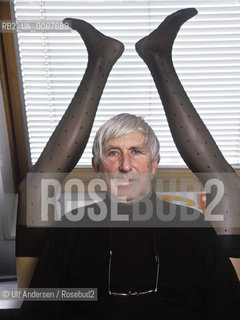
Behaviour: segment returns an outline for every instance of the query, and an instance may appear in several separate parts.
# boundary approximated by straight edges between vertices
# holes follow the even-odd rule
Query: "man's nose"
[[[131,164],[131,160],[129,155],[127,154],[123,154],[121,158],[120,168],[119,166],[120,171],[124,172],[128,172],[130,171],[132,167]]]

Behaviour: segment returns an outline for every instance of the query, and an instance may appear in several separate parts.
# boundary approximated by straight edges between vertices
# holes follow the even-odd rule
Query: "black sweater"
[[[174,227],[168,222],[168,227],[142,228],[57,228],[53,233],[47,243],[37,266],[30,287],[51,288],[98,288],[98,301],[57,302],[31,301],[24,302],[18,319],[30,320],[41,319],[84,319],[122,319],[140,320],[144,319],[185,320],[198,320],[202,319],[221,320],[240,320],[240,289],[238,280],[232,264],[226,256],[214,230],[204,222],[202,217],[199,213],[199,219],[193,223],[191,227]],[[154,258],[156,252],[159,257],[159,269],[158,292],[137,296],[110,296],[108,292],[109,280],[109,260],[110,250],[113,251],[111,267],[110,290],[117,292],[140,291],[155,289],[157,265]],[[177,217],[181,207],[176,205]],[[123,211],[127,208],[123,206],[119,209]]]

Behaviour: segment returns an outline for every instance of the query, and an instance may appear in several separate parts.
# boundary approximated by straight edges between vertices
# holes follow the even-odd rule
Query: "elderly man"
[[[181,206],[161,202],[152,189],[151,180],[155,173],[159,159],[159,143],[153,131],[143,119],[129,114],[121,114],[106,122],[97,132],[93,147],[93,167],[106,181],[108,189],[106,199],[102,201],[106,206],[109,216],[111,212],[111,202],[117,203],[118,214],[131,214],[135,203],[152,203],[146,208],[152,208],[155,215],[159,210],[168,213],[175,210],[176,214],[175,218],[169,222],[162,221],[155,227],[124,227],[94,228],[57,228],[47,243],[35,271],[31,284],[32,288],[98,288],[98,301],[42,301],[24,302],[21,312],[22,319],[146,319],[158,317],[165,319],[239,319],[240,294],[238,280],[230,261],[225,255],[214,231],[203,219],[200,214],[188,208],[188,214],[197,214],[197,218],[192,222],[180,221]],[[100,202],[85,207],[97,211],[101,206]]]
[[[167,203],[158,199],[152,187],[152,179],[156,171],[159,158],[159,143],[152,129],[142,118],[127,114],[120,114],[106,122],[97,132],[93,147],[93,168],[106,183],[107,191],[105,200],[84,207],[84,218],[77,223],[68,220],[69,214],[58,226],[46,242],[29,287],[36,288],[74,288],[98,288],[97,301],[41,301],[25,301],[19,316],[22,319],[143,319],[153,318],[194,320],[203,319],[229,320],[240,318],[240,292],[238,279],[231,263],[226,256],[215,232],[199,213],[189,208]],[[88,48],[89,62],[84,78],[70,106],[32,171],[36,172],[69,171],[83,151],[91,128],[99,99],[111,68],[123,51],[123,46],[115,40],[104,36],[83,21],[72,20],[74,28],[79,31]],[[167,116],[173,123],[173,134],[181,137],[183,126],[176,126],[178,118],[191,129],[198,128],[190,123],[191,119],[201,121],[193,114],[189,113],[190,103],[180,85],[171,62],[171,48],[178,30],[184,22],[197,12],[193,8],[178,12],[169,17],[149,36],[140,41],[136,46],[138,52],[150,68],[166,108],[175,106],[177,110]],[[20,216],[19,221],[22,225],[17,234],[27,234],[26,242],[20,242],[19,257],[35,257],[36,246],[30,247],[34,241],[28,241],[34,234],[24,228],[26,205],[24,191],[20,197]],[[194,154],[187,155],[190,164],[207,164]],[[91,215],[99,216],[105,212],[105,221],[89,224]],[[37,207],[39,200],[36,195],[32,200],[32,207]],[[212,167],[217,160],[213,156]],[[200,126],[204,136],[204,127]],[[183,141],[187,147],[189,142]],[[184,114],[178,114],[182,109]],[[217,148],[214,154],[218,154]]]

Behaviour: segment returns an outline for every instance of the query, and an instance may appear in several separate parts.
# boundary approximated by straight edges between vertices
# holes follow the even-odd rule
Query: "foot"
[[[94,59],[103,58],[104,61],[108,61],[108,65],[113,65],[116,61],[122,54],[124,50],[124,45],[119,41],[110,37],[106,36],[96,29],[90,24],[85,21],[77,19],[69,18],[63,19],[63,23],[67,23],[72,29],[77,31],[81,36],[86,46],[90,59],[92,58]]]
[[[171,56],[172,48],[174,41],[179,30],[182,24],[183,24],[192,17],[197,14],[197,10],[194,8],[190,8],[186,9],[182,9],[170,15],[160,24],[158,28],[148,35],[136,43],[136,50],[140,56],[144,60],[148,58],[155,53],[162,56]]]

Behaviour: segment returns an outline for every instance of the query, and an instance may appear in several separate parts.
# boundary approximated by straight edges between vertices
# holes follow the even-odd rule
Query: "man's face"
[[[117,198],[119,202],[129,203],[130,204],[140,200],[142,198],[150,191],[152,178],[156,171],[158,160],[152,161],[152,155],[149,147],[145,143],[143,134],[139,131],[136,131],[107,141],[103,146],[103,154],[99,166],[92,165],[96,172],[100,173],[103,178],[106,182],[108,187],[108,191],[113,198]]]

